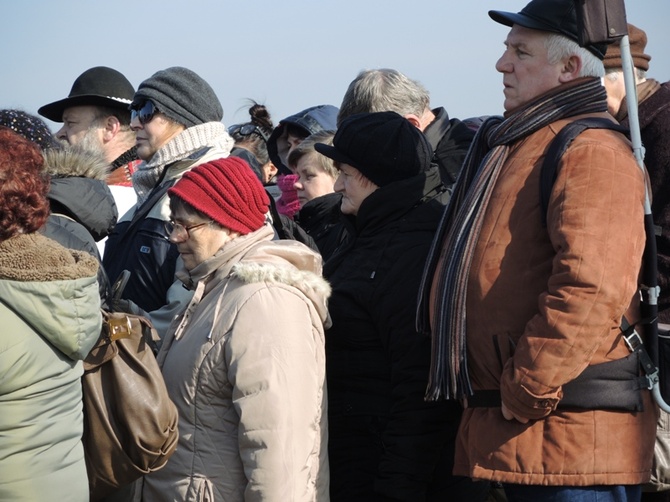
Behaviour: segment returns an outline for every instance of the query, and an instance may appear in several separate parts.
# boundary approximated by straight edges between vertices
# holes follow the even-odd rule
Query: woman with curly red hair
[[[37,232],[45,222],[50,211],[46,195],[49,185],[43,170],[43,158],[37,146],[4,126],[0,131],[0,325],[0,421],[0,500],[55,500],[88,501],[89,492],[81,438],[83,430],[82,399],[80,378],[83,372],[82,361],[99,337],[101,326],[100,302],[96,277],[97,261],[87,253],[67,249]]]
[[[42,174],[43,158],[40,152],[33,143],[23,139],[6,127],[0,130],[0,242],[20,233],[32,233],[38,230],[45,222],[49,213],[49,206],[46,196],[48,189],[48,180]]]

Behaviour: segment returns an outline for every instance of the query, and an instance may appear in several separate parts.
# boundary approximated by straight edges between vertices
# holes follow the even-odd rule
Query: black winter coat
[[[44,235],[58,242],[68,248],[88,252],[100,262],[101,258],[96,243],[107,236],[113,230],[117,220],[118,214],[112,193],[104,180],[108,166],[104,160],[93,153],[70,147],[61,150],[56,149],[45,152],[45,167],[51,176],[50,187],[47,197],[50,204],[50,214],[45,225],[40,231]],[[106,306],[109,302],[110,286],[108,278],[101,265],[97,274],[101,299]]]
[[[440,172],[440,176],[445,187],[450,188],[455,182],[476,131],[476,127],[469,127],[465,122],[455,118],[450,119],[445,109],[440,107],[432,110],[436,117],[423,132],[433,148],[433,162],[437,164]]]
[[[305,204],[295,216],[295,220],[314,240],[319,251],[322,256],[324,263],[329,259],[333,253],[343,241],[345,228],[343,220],[343,216],[340,210],[342,196],[338,193],[330,193],[311,200]]]
[[[670,137],[667,133],[670,129],[670,82],[666,82],[654,93],[639,104],[639,118],[641,138],[645,149],[645,161],[651,185],[652,197],[652,212],[654,223],[661,228],[661,235],[657,236],[658,270],[658,281],[661,291],[658,301],[659,322],[670,323],[670,169]],[[628,125],[625,119],[622,124]]]
[[[329,396],[329,445],[332,501],[405,500],[415,502],[426,500],[449,500],[449,493],[435,493],[435,486],[450,478],[452,458],[445,456],[449,465],[438,467],[439,458],[454,439],[460,416],[460,406],[453,402],[428,403],[424,401],[430,361],[431,341],[415,331],[416,300],[425,261],[444,206],[435,199],[443,191],[437,168],[433,168],[430,172],[380,188],[365,199],[347,233],[348,239],[325,265],[324,274],[333,287],[329,307],[333,327],[326,332],[327,381]]]

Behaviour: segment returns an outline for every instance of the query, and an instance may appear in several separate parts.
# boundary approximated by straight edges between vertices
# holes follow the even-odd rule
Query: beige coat
[[[621,338],[620,321],[635,294],[644,242],[643,215],[644,176],[631,155],[630,145],[616,132],[590,129],[577,137],[566,153],[551,196],[545,229],[541,224],[539,171],[545,148],[567,121],[560,121],[546,127],[513,145],[493,192],[474,254],[468,285],[467,322],[468,361],[474,390],[501,389],[504,403],[515,413],[531,419],[528,424],[503,419],[500,408],[471,408],[464,411],[456,457],[455,473],[510,483],[555,485],[638,484],[648,480],[654,441],[655,411],[648,392],[644,392],[645,412],[593,411],[573,412],[554,409],[562,394],[562,385],[577,377],[587,366],[624,357],[629,353]]]
[[[184,314],[172,324],[158,357],[171,396],[178,408],[180,437],[177,450],[163,469],[145,478],[144,500],[235,501],[328,501],[327,421],[324,342],[324,323],[327,319],[326,301],[331,290],[321,275],[321,258],[305,246],[295,241],[271,241],[273,233],[268,225],[260,230],[227,243],[217,254],[194,269],[191,278],[182,271],[179,278],[196,291]]]

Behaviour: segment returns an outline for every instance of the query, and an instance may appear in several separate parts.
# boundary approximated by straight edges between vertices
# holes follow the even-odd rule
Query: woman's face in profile
[[[357,215],[359,209],[363,201],[371,194],[379,188],[379,187],[366,178],[355,168],[347,164],[339,164],[340,173],[334,185],[334,191],[342,194],[341,210],[343,214]]]

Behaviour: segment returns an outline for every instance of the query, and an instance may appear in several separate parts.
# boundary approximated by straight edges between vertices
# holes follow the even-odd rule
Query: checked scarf
[[[430,374],[426,396],[427,400],[462,398],[473,393],[468,373],[466,341],[466,299],[467,283],[472,258],[489,201],[501,169],[505,164],[511,145],[555,121],[577,115],[606,111],[606,93],[599,78],[581,78],[569,84],[562,85],[534,100],[505,118],[497,116],[488,118],[477,132],[459,175],[452,197],[443,215],[429,254],[419,292],[417,312],[417,329],[424,333],[432,333],[432,350]],[[430,298],[431,288],[435,291],[432,318],[430,318]]]

